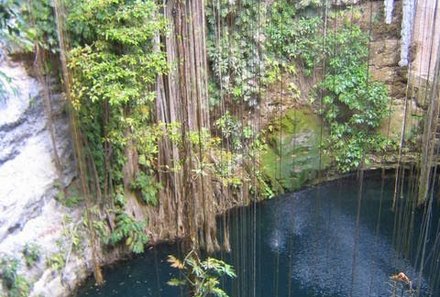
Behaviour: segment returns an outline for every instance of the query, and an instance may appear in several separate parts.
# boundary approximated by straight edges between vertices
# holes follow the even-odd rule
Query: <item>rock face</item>
[[[403,67],[404,66],[408,66],[410,57],[409,56],[410,47],[412,38],[412,30],[414,25],[415,5],[415,0],[402,0],[403,4],[403,14],[401,28],[401,43],[400,58],[399,65]]]
[[[300,188],[317,177],[319,170],[325,169],[328,164],[327,160],[321,153],[320,146],[323,140],[326,136],[326,131],[321,129],[322,123],[319,117],[309,108],[304,107],[288,110],[282,118],[275,119],[273,123],[274,129],[269,138],[267,150],[261,158],[262,162],[262,169],[264,173],[271,181],[271,185],[273,189],[281,192],[285,189],[292,190],[296,190]]]
[[[417,50],[412,65],[414,69],[412,74],[416,79],[421,78],[427,80],[432,80],[434,76],[436,61],[438,59],[438,55],[440,38],[440,15],[440,5],[436,4],[436,1],[424,0],[416,1],[416,15],[415,13],[413,40]]]
[[[46,117],[43,102],[40,94],[41,88],[37,81],[26,74],[23,65],[6,61],[1,65],[0,70],[12,79],[7,98],[0,105],[0,185],[0,242],[4,242],[10,235],[22,231],[28,221],[40,215],[45,205],[49,203],[55,192],[54,183],[58,178],[53,159],[53,151],[52,146],[46,125]],[[68,127],[66,123],[60,124],[63,119],[59,118],[57,122],[59,130],[58,144],[60,150],[64,155],[69,154],[70,146],[68,136]],[[69,163],[62,177],[65,185],[71,181],[74,173]],[[58,100],[57,105],[61,104],[60,96],[55,96]]]
[[[58,153],[62,162],[60,174],[55,167],[54,152],[48,128],[47,113],[42,95],[42,87],[37,80],[28,75],[23,63],[13,62],[7,57],[0,62],[0,71],[12,80],[6,87],[6,94],[0,102],[0,259],[14,258],[20,261],[19,273],[34,287],[31,296],[61,296],[67,292],[44,262],[60,249],[60,244],[55,242],[61,239],[68,242],[65,238],[66,231],[80,219],[80,211],[66,208],[55,199],[56,195],[73,181],[75,174],[68,119],[65,109],[65,104],[61,95],[54,94],[51,98],[52,106],[52,116],[55,129],[55,137]],[[23,247],[29,243],[38,244],[41,259],[32,267],[28,269],[24,263]],[[77,263],[73,258],[65,269],[65,280],[69,284],[69,271],[74,270],[78,271]],[[3,295],[0,283],[0,297]]]
[[[361,0],[333,0],[332,3],[333,5],[338,6],[344,6],[353,5],[357,4],[361,2]]]

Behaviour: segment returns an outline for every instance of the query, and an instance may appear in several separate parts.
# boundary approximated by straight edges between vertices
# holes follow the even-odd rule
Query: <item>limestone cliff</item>
[[[31,296],[66,296],[68,292],[61,284],[60,273],[55,273],[47,261],[59,252],[62,240],[68,246],[71,239],[65,235],[74,229],[81,216],[81,210],[68,208],[58,201],[64,188],[70,185],[75,176],[75,171],[68,120],[63,97],[53,89],[51,99],[52,118],[55,128],[55,136],[58,153],[62,162],[62,169],[60,173],[56,169],[51,139],[49,134],[47,113],[42,96],[42,85],[26,71],[25,62],[17,62],[5,57],[0,63],[0,70],[11,80],[6,86],[6,95],[0,103],[0,259],[16,259],[20,262],[18,273],[24,277],[33,288]],[[74,285],[78,277],[78,273],[82,271],[84,278],[87,260],[71,258],[66,260],[67,265],[61,267],[66,288],[70,284]],[[33,244],[38,247],[39,259],[32,267],[26,267],[23,251],[26,244]]]

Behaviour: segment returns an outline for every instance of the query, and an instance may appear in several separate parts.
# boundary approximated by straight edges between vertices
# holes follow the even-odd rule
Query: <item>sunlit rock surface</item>
[[[57,193],[71,183],[75,173],[70,139],[69,124],[62,96],[58,94],[52,95],[52,115],[55,128],[57,150],[62,163],[61,176],[58,175],[55,165],[53,147],[47,125],[47,114],[42,96],[42,88],[36,79],[29,76],[23,63],[12,61],[8,58],[4,58],[0,63],[0,70],[10,78],[11,82],[6,85],[6,94],[0,103],[0,257],[13,257],[19,259],[21,263],[19,273],[23,275],[35,288],[33,295],[37,296],[41,293],[47,293],[43,296],[62,296],[67,290],[61,285],[59,275],[47,269],[45,261],[54,253],[59,251],[56,241],[62,238],[63,234],[70,223],[65,223],[68,216],[74,223],[80,216],[79,211],[73,211],[63,206],[55,200]],[[26,243],[35,243],[40,246],[41,258],[34,268],[28,269],[24,263],[22,251]],[[68,274],[77,263],[68,263],[64,276],[66,285],[77,276]]]
[[[412,65],[413,69],[412,74],[417,78],[421,78],[427,80],[432,80],[434,76],[435,70],[436,60],[438,56],[440,36],[440,20],[437,15],[440,15],[440,5],[436,4],[436,1],[428,0],[416,1],[416,11],[414,23],[414,37],[413,43],[417,49]]]
[[[340,6],[344,6],[357,4],[361,2],[360,0],[333,0],[332,3],[333,5]]]

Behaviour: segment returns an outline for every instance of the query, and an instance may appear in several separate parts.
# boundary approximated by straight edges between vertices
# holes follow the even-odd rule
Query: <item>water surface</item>
[[[416,210],[414,237],[407,259],[397,253],[394,242],[399,238],[399,228],[394,228],[396,217],[391,208],[394,185],[394,178],[383,180],[373,176],[364,179],[363,192],[355,178],[344,179],[282,196],[250,207],[236,209],[228,213],[226,217],[231,234],[232,253],[223,252],[216,255],[234,266],[238,276],[234,281],[224,280],[223,285],[231,297],[267,297],[284,296],[307,297],[318,296],[343,297],[390,296],[390,275],[403,270],[417,284],[421,283],[422,296],[429,296],[429,265],[425,264],[422,278],[414,267],[415,259],[420,260],[421,249],[417,249],[423,210]],[[141,256],[105,269],[106,285],[97,289],[90,278],[76,296],[128,296],[132,297],[151,296],[166,297],[183,296],[179,290],[169,287],[166,283],[174,274],[166,261],[167,254],[180,254],[176,245],[158,245]],[[438,259],[438,251],[431,250],[436,233],[431,231],[431,242],[427,246],[426,263],[432,263],[432,259]],[[399,296],[407,296],[401,294],[404,289],[399,287]],[[431,229],[435,231],[436,225],[432,224]],[[402,202],[408,198],[403,195]]]

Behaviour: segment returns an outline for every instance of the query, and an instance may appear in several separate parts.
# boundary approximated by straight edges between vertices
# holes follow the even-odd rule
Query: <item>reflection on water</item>
[[[394,218],[394,213],[390,211],[393,187],[391,179],[385,182],[385,189],[381,192],[381,181],[369,177],[364,184],[364,191],[359,196],[359,187],[354,179],[345,179],[277,198],[251,207],[237,209],[228,213],[230,224],[232,254],[221,253],[216,257],[221,257],[234,266],[238,276],[234,281],[225,280],[224,286],[232,297],[282,297],[307,297],[316,296],[343,297],[390,296],[389,275],[402,270],[417,283],[422,283],[423,296],[427,296],[428,282],[424,279],[418,279],[411,262],[398,256],[392,245]],[[98,290],[92,286],[90,280],[80,291],[77,296],[160,296],[164,297],[179,296],[179,291],[166,285],[173,272],[166,262],[166,255],[178,253],[175,246],[162,245],[150,250],[143,256],[108,269],[105,274],[107,281],[106,285]],[[359,200],[360,206],[359,218],[357,214]],[[383,210],[379,219],[379,209]]]

